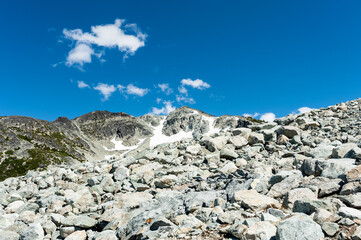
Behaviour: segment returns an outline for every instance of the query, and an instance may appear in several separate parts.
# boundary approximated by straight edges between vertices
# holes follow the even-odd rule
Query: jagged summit
[[[94,121],[99,120],[110,119],[116,117],[128,117],[132,118],[133,116],[130,115],[123,112],[117,112],[117,113],[106,111],[101,111],[97,110],[83,115],[75,118],[72,120],[75,120],[79,122]]]
[[[183,106],[181,107],[180,107],[171,112],[170,114],[175,114],[179,112],[192,113],[199,113],[207,116],[214,117],[216,116],[212,115],[200,110],[192,108],[188,106]]]

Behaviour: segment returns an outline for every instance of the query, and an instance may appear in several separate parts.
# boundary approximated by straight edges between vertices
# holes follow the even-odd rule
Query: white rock
[[[186,151],[187,152],[191,154],[196,155],[200,152],[201,148],[201,146],[199,145],[190,145],[192,146],[187,146]]]
[[[253,210],[260,210],[265,209],[269,207],[274,207],[279,208],[280,206],[279,202],[276,200],[272,198],[263,195],[254,190],[239,190],[241,191],[236,191],[234,195],[234,199],[242,205],[243,207],[252,209]]]
[[[83,231],[76,231],[72,233],[64,239],[67,240],[86,240],[87,236],[86,232],[84,231],[86,230],[81,230]]]
[[[22,200],[17,200],[19,201],[15,201],[9,204],[5,209],[5,211],[9,213],[13,213],[15,212],[21,207],[25,204]]]
[[[253,225],[244,232],[245,238],[251,240],[268,240],[270,239],[276,235],[277,229],[274,225],[267,221],[261,221],[263,222],[258,222]]]
[[[69,189],[64,191],[64,198],[65,196],[67,202],[71,203],[72,206],[76,208],[78,208],[85,211],[94,204],[94,199],[88,188],[83,188],[76,192],[73,192],[75,191]]]
[[[154,197],[150,194],[145,192],[136,192],[134,193],[128,192],[124,194],[117,194],[115,197],[116,201],[116,205],[118,205],[121,207],[127,207],[134,208],[138,206],[139,206],[140,203],[151,200]]]
[[[16,219],[18,219],[19,215],[17,214],[3,214],[5,215],[0,216],[0,229],[3,229],[4,230],[8,228],[13,225]]]
[[[338,214],[341,216],[353,219],[361,219],[361,211],[353,208],[347,207],[340,207],[338,211]]]
[[[229,162],[223,166],[220,170],[222,173],[232,173],[236,171],[237,171],[238,168],[237,167],[233,162]]]
[[[237,149],[242,147],[248,144],[248,140],[244,137],[239,135],[235,136],[232,136],[229,140],[230,143],[234,145]]]

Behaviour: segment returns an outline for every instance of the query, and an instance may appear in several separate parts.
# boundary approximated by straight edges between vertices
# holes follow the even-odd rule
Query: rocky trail
[[[64,138],[61,142],[66,147],[58,149],[73,149],[71,155],[83,160],[49,165],[42,171],[30,170],[25,175],[7,178],[0,183],[0,240],[75,239],[105,240],[120,239],[229,239],[279,240],[361,239],[361,126],[361,99],[297,115],[291,115],[278,119],[271,123],[258,122],[231,116],[214,117],[197,110],[182,108],[176,110],[166,117],[145,116],[136,118],[124,114],[94,113],[70,121],[66,119],[50,124],[48,131],[59,131]],[[40,142],[42,138],[24,139],[25,133],[17,151],[22,152]],[[21,127],[11,131],[26,131]],[[86,161],[88,156],[92,156],[92,161]],[[20,141],[14,140],[12,147]],[[71,147],[73,143],[80,147]]]

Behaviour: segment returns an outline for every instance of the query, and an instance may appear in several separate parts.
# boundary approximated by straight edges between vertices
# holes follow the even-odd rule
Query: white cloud
[[[298,109],[299,113],[302,113],[300,114],[304,113],[314,110],[312,108],[306,107],[302,107]]]
[[[90,86],[83,81],[78,81],[77,84],[78,82],[78,87],[81,88],[90,88]]]
[[[170,101],[163,101],[164,106],[161,108],[152,107],[152,111],[148,114],[157,115],[166,115],[170,113],[172,111],[176,109],[172,104],[172,102]]]
[[[65,64],[68,66],[73,66],[71,65],[78,64],[81,68],[84,64],[85,63],[91,63],[92,60],[91,57],[94,53],[94,51],[89,45],[81,43],[82,44],[77,44],[69,53],[67,57],[66,62]]]
[[[129,84],[127,87],[127,93],[130,95],[134,95],[141,96],[141,97],[145,95],[149,92],[149,89],[145,89],[137,87],[132,84]]]
[[[122,29],[122,24],[126,21],[122,19],[116,19],[114,24],[99,25],[91,27],[91,32],[84,32],[80,29],[72,29],[74,30],[63,29],[64,36],[68,39],[76,42],[76,47],[70,51],[66,63],[69,67],[75,64],[83,65],[85,63],[91,63],[91,57],[94,53],[94,47],[113,48],[118,48],[119,51],[124,53],[124,58],[134,54],[139,48],[145,46],[145,40],[147,35],[141,32],[138,28],[136,24],[127,24]],[[75,51],[76,48],[81,45],[85,49],[81,49],[83,54],[81,57],[73,58],[69,57],[80,50]]]
[[[180,95],[176,95],[176,99],[178,103],[182,103],[182,102],[191,104],[195,104],[196,102],[193,98],[187,97]]]
[[[209,84],[200,79],[192,80],[189,78],[187,79],[183,79],[181,80],[181,84],[178,88],[180,95],[176,95],[176,99],[178,103],[185,103],[194,104],[197,102],[193,99],[194,98],[188,97],[188,89],[185,87],[188,86],[201,90],[212,87]]]
[[[212,87],[207,83],[202,80],[198,79],[194,80],[192,80],[189,78],[187,79],[182,79],[181,82],[182,85],[191,86],[193,88],[195,88],[201,90]]]
[[[118,85],[118,88],[121,93],[131,95],[135,95],[141,97],[142,97],[147,94],[150,90],[145,88],[145,89],[134,86],[136,85],[130,84],[126,86],[128,87],[121,86],[123,85]]]
[[[157,98],[156,101],[158,105],[162,100],[161,98]]]
[[[275,114],[270,112],[271,113],[266,113],[262,115],[261,114],[260,120],[266,121],[268,122],[272,122],[274,121],[276,117]]]
[[[100,94],[103,95],[103,99],[101,100],[105,101],[108,100],[108,99],[111,95],[113,93],[116,91],[116,87],[114,85],[110,85],[102,83],[99,83],[95,88],[94,86],[94,90],[96,90],[100,91]]]
[[[164,83],[162,84],[158,84],[158,86],[161,90],[163,92],[167,95],[169,95],[173,93],[173,89],[169,87],[169,84],[168,83]]]
[[[256,112],[253,114],[246,113],[242,115],[245,117],[250,117],[254,118],[259,116],[260,114]]]
[[[186,95],[187,96],[188,95],[188,91],[184,86],[180,86],[179,88],[178,86],[178,91],[182,94]]]

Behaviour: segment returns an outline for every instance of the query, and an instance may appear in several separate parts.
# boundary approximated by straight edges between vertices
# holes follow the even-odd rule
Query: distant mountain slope
[[[122,112],[116,113],[105,111],[95,111],[70,120],[65,117],[60,117],[53,122],[20,116],[12,116],[0,117],[0,181],[8,177],[23,175],[29,170],[46,168],[49,164],[71,164],[88,160],[101,160],[107,158],[116,158],[131,150],[135,150],[141,143],[146,146],[172,141],[179,140],[186,135],[179,134],[181,131],[196,138],[203,134],[221,130],[228,127],[245,127],[255,120],[238,116],[230,116],[214,117],[201,111],[186,107],[182,107],[165,116],[153,116],[147,115],[139,117],[135,117]],[[157,135],[153,136],[157,128]]]

